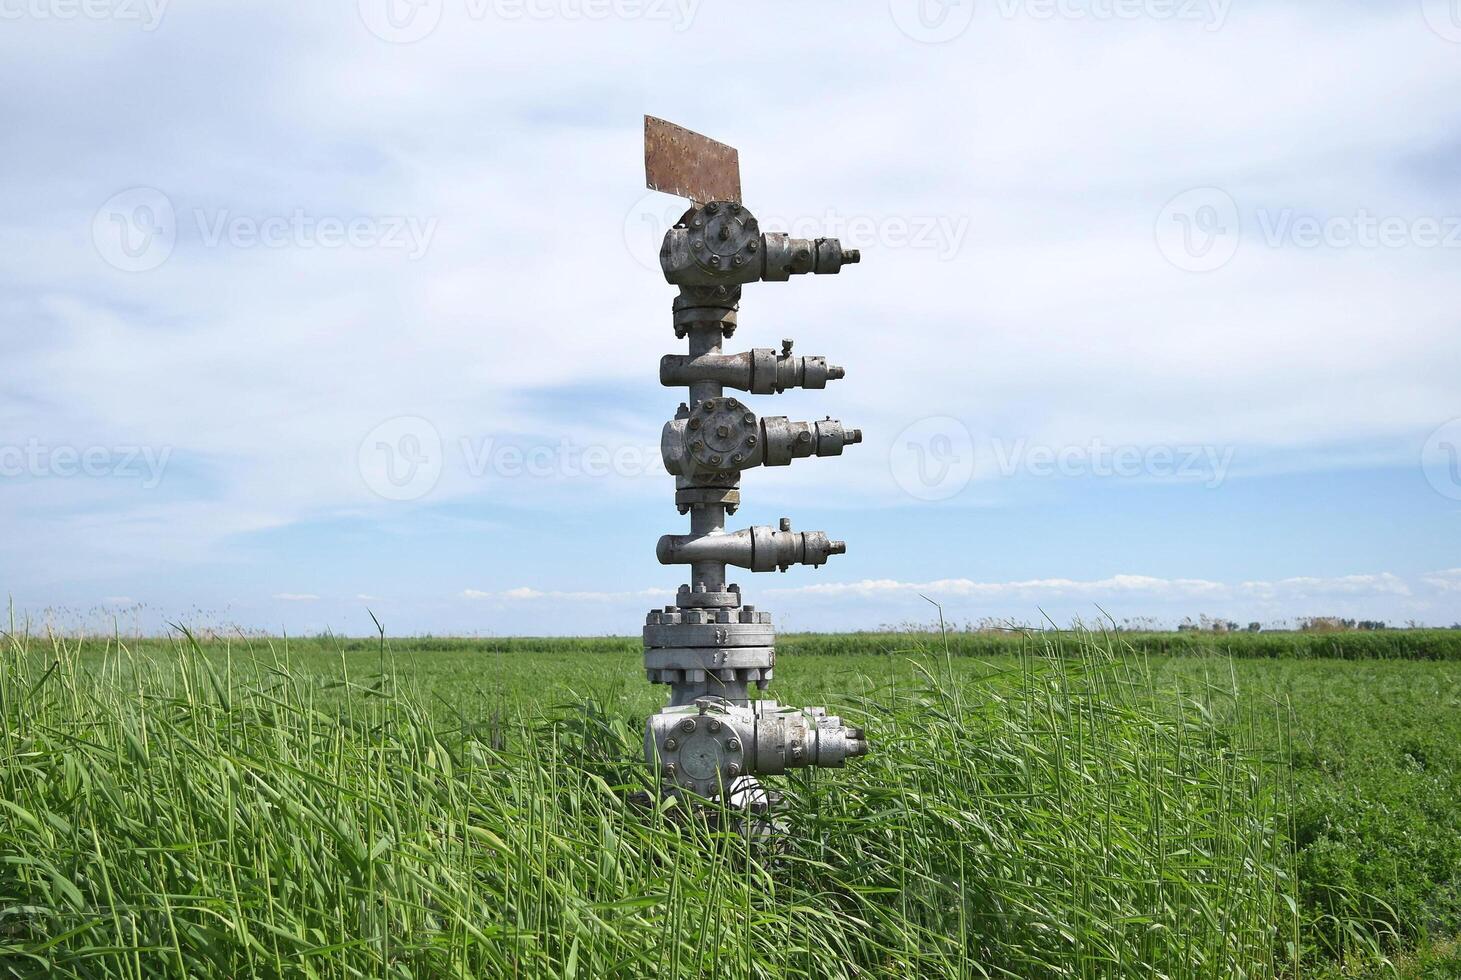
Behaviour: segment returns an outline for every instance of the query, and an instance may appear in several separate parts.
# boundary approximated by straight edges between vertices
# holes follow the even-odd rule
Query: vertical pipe
[[[689,353],[691,357],[721,352],[723,332],[720,319],[692,322],[688,328]],[[708,592],[725,592],[725,566],[723,562],[706,561],[693,563],[691,567],[691,589],[701,586]],[[724,530],[726,517],[724,505],[694,505],[691,510],[691,533],[696,534],[716,533]],[[689,385],[688,405],[693,412],[703,400],[723,397],[723,385],[715,381],[699,381]]]

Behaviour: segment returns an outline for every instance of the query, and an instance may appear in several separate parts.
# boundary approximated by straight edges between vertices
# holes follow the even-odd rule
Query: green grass
[[[921,636],[791,637],[783,644],[773,693],[786,703],[824,703],[868,728],[875,753],[845,769],[784,779],[786,832],[773,842],[746,838],[713,812],[628,802],[646,783],[639,728],[665,692],[645,682],[630,640],[347,640],[170,642],[0,637],[0,976],[597,976],[1264,977],[1375,969],[1379,950],[1400,951],[1401,976],[1446,975],[1461,928],[1456,892],[1458,826],[1461,663],[1146,657],[1108,636],[1066,635],[1013,640],[986,657],[954,635],[949,650]]]
[[[1385,660],[1461,660],[1461,629],[1397,629],[1376,631],[1224,633],[1204,632],[1122,632],[1117,634],[1124,650],[1154,656],[1213,656],[1227,658]],[[961,631],[948,634],[949,647],[956,655],[989,657],[1039,650],[1048,638],[1049,633],[1013,631]],[[850,633],[788,636],[786,649],[810,653],[855,653],[907,642],[905,633]],[[926,643],[940,639],[926,634]]]

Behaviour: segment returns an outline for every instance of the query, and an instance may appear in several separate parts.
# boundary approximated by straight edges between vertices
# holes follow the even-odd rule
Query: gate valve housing
[[[667,281],[678,286],[740,285],[758,281],[784,281],[797,274],[837,274],[844,265],[860,262],[860,250],[843,248],[837,238],[799,239],[777,232],[762,232],[755,217],[737,201],[713,201],[690,208],[666,235],[659,258]]]
[[[693,411],[687,408],[663,428],[661,444],[662,457],[667,470],[676,477],[712,479],[760,465],[774,466],[787,465],[795,458],[841,455],[844,447],[862,442],[861,430],[844,427],[840,421],[792,422],[781,416],[759,418],[739,400],[729,396],[702,400]]]

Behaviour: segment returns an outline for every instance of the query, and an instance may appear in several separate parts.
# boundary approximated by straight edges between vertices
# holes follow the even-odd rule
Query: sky
[[[745,201],[765,228],[839,237],[864,257],[840,275],[747,286],[731,351],[781,344],[847,367],[826,390],[746,397],[759,413],[840,418],[865,434],[844,456],[747,474],[735,528],[790,519],[849,543],[825,568],[732,577],[785,631],[928,623],[941,609],[951,623],[1176,622],[1201,616],[1277,625],[1320,614],[1450,626],[1461,612],[1461,0],[1321,4],[1256,0],[885,0],[862,3],[701,0],[0,0],[0,582],[18,623],[153,632],[175,623],[222,630],[371,633],[373,612],[391,634],[633,634],[684,578],[654,559],[658,535],[686,532],[657,452],[660,429],[684,394],[657,384],[658,357],[677,350],[657,244],[685,202],[643,189],[642,115],[662,116],[739,148]]]

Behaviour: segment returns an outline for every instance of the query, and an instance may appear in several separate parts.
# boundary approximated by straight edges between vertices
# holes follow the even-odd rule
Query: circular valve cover
[[[759,225],[753,215],[740,205],[732,202],[711,202],[689,216],[690,248],[696,262],[703,268],[713,273],[728,273],[752,264],[759,257],[760,243]]]
[[[716,792],[722,782],[727,783],[745,771],[745,759],[742,743],[735,727],[713,718],[687,716],[671,732],[662,749],[662,759],[676,763],[676,781],[707,795]]]
[[[685,436],[689,456],[702,468],[717,470],[737,470],[754,455],[760,435],[757,416],[735,397],[723,397],[704,400],[698,404],[686,423]]]

